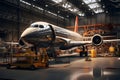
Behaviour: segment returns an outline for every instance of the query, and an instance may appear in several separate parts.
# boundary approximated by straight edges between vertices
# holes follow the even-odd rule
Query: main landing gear
[[[80,57],[87,57],[88,56],[88,52],[87,47],[83,46],[82,47],[82,51],[80,51]]]

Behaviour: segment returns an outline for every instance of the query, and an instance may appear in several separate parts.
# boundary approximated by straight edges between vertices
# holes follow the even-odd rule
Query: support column
[[[17,33],[18,31],[17,38],[19,41],[20,33],[20,0],[17,0],[18,7],[17,10],[17,29],[16,27],[17,31],[16,29]]]

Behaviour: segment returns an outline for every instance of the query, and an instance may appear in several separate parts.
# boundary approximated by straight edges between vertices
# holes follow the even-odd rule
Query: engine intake
[[[97,34],[93,36],[92,40],[92,44],[96,46],[98,46],[102,44],[103,43],[103,39],[101,35]]]

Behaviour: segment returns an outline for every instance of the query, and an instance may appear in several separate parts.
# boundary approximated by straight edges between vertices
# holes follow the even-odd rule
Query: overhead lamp
[[[96,8],[92,10],[96,13],[100,13],[105,11],[103,9],[99,7],[100,8]]]
[[[56,16],[58,15],[52,12],[48,11],[47,12],[55,16]]]
[[[75,12],[79,11],[75,8],[72,10]]]
[[[105,5],[103,5],[103,8],[105,8]]]
[[[98,2],[95,0],[82,0],[87,4]]]
[[[62,7],[67,8],[69,8],[73,6],[68,3],[66,3],[62,5]]]
[[[32,4],[23,0],[20,0],[20,2],[30,6]]]
[[[35,5],[31,5],[34,7],[35,7]]]
[[[85,14],[84,13],[80,13],[79,11],[78,15],[81,16],[85,16]]]
[[[69,17],[69,15],[66,16]]]
[[[69,8],[70,11],[74,12],[78,12],[79,10],[75,8]]]
[[[53,2],[58,3],[62,2],[64,0],[52,0]]]
[[[57,11],[57,13],[60,13],[60,11]]]
[[[69,9],[72,13],[73,11],[73,9],[69,8],[68,11]]]
[[[47,3],[45,6],[46,7],[48,7]]]
[[[108,11],[105,12],[108,13]]]
[[[101,6],[97,3],[95,3],[91,4],[88,5],[91,9],[96,8]]]
[[[84,3],[81,4],[84,5]]]

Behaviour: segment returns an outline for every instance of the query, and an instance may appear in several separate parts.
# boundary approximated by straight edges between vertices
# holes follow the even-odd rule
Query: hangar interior
[[[79,23],[78,21],[79,27],[79,28],[78,32],[84,36],[87,37],[93,36],[95,33],[100,34],[104,36],[112,36],[106,39],[113,39],[120,38],[120,1],[118,0],[1,0],[0,3],[0,40],[2,45],[2,42],[18,42],[20,37],[20,36],[25,29],[30,26],[31,23],[38,21],[43,21],[48,22],[53,24],[67,29],[72,30],[74,29],[76,15],[77,16],[79,17]],[[114,47],[115,47],[115,54],[116,52],[117,56],[120,56],[120,43],[118,42],[109,42],[111,43],[106,43],[98,47],[93,47],[97,49],[97,53],[108,53],[109,49],[111,45]],[[88,46],[89,51],[93,46]],[[63,52],[58,50],[57,52],[61,54]],[[77,50],[74,50],[79,52],[78,48]]]
[[[120,80],[120,23],[120,0],[0,0],[0,80]],[[49,25],[47,26],[48,32],[46,37],[45,35],[45,40],[48,40],[49,47],[40,47],[35,44],[34,47],[21,46],[20,41],[22,40],[21,44],[26,43],[25,38],[21,38],[24,31],[29,28],[32,23],[37,21],[42,21],[50,23],[57,26],[58,29],[61,29],[61,31],[57,30],[63,35],[62,30],[69,32],[69,35],[73,35],[76,34],[80,36],[82,35],[81,42],[86,42],[94,40],[94,36],[100,38],[100,44],[102,45],[96,46],[86,43],[79,43],[79,46],[76,47],[78,44],[74,44],[69,46],[66,45],[70,43],[69,39],[58,37],[58,41],[62,41],[66,42],[63,47],[73,47],[66,50],[61,50],[60,48],[53,45],[56,38],[56,34],[54,28]],[[74,32],[77,24],[78,29],[77,33]],[[37,41],[38,38],[33,39],[34,44],[36,39]],[[105,43],[101,40],[109,41]],[[28,42],[30,42],[30,38],[28,38]],[[61,37],[66,37],[66,34]],[[57,45],[63,44],[62,42]],[[77,35],[76,39],[79,38]],[[51,31],[53,33],[48,33]],[[42,45],[45,44],[41,42]],[[99,39],[96,41],[99,42]],[[44,37],[43,38],[44,41]]]
[[[120,30],[119,25],[120,21],[119,20],[120,16],[118,15],[120,14],[119,1],[115,0],[105,0],[107,1],[101,0],[92,0],[94,1],[88,0],[89,1],[85,0],[82,1],[78,0],[74,1],[70,0],[47,0],[17,0],[19,1],[13,0],[6,0],[4,1],[0,1],[0,24],[0,34],[1,40],[6,41],[18,41],[21,34],[25,28],[29,27],[29,26],[32,22],[39,21],[45,21],[61,27],[73,30],[75,22],[75,18],[78,14],[79,18],[79,33],[84,35],[85,36],[93,35],[95,32],[92,30],[96,30],[96,34],[98,29],[100,31],[107,34],[105,35],[115,35],[118,39],[120,34],[119,31]]]

